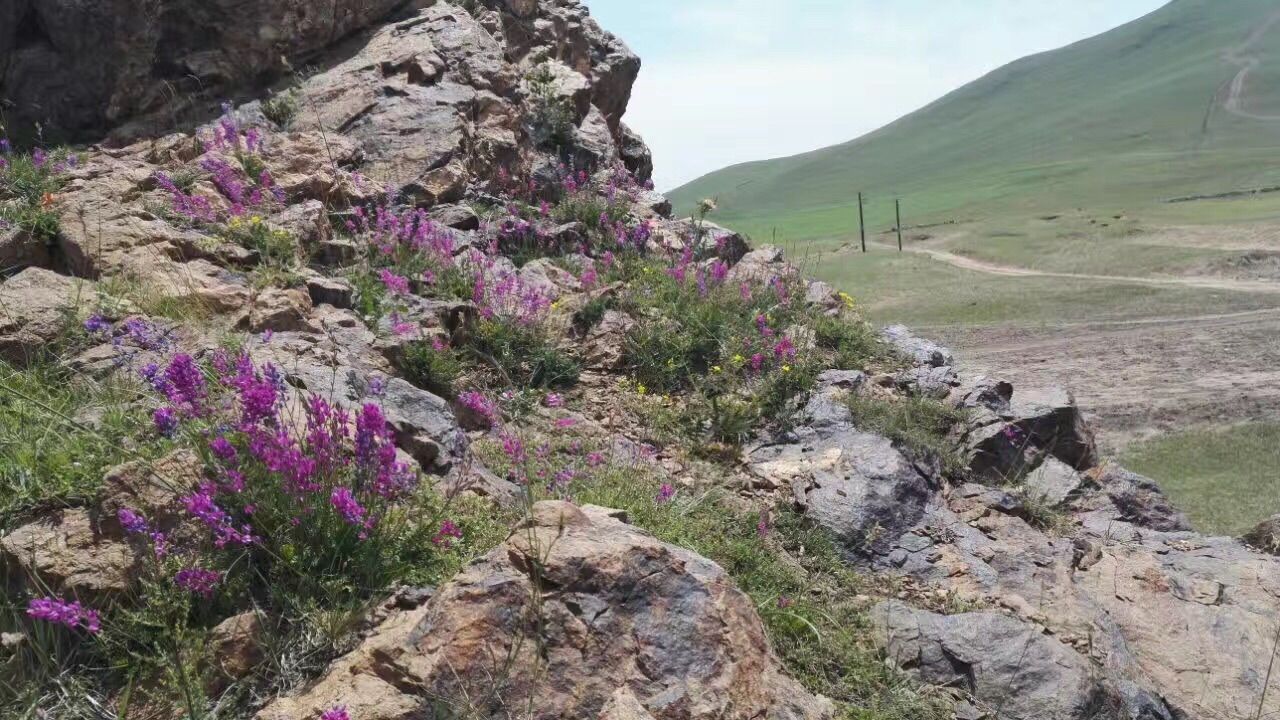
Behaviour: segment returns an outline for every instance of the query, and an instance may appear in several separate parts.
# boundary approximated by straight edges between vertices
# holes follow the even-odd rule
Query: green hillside
[[[1014,62],[888,126],[852,142],[788,158],[748,163],[717,171],[669,193],[682,212],[704,197],[719,198],[718,222],[763,237],[776,227],[791,240],[846,236],[856,227],[856,192],[866,191],[870,224],[881,228],[892,222],[892,198],[902,197],[910,224],[1082,207],[1121,210],[1187,195],[1213,194],[1280,184],[1280,10],[1274,0],[1177,0],[1152,14],[1097,37]]]

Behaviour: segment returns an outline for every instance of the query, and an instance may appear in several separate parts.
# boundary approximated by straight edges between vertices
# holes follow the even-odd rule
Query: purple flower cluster
[[[222,579],[222,573],[197,567],[191,567],[180,570],[174,577],[174,583],[177,587],[193,594],[206,598],[211,598]]]
[[[498,404],[480,392],[472,391],[467,391],[459,394],[457,399],[459,404],[470,411],[481,421],[490,427],[497,425],[502,418]]]
[[[345,706],[336,706],[327,710],[320,716],[320,720],[352,720]]]
[[[153,176],[157,186],[170,193],[171,207],[174,213],[185,218],[189,221],[200,223],[214,223],[217,219],[217,214],[208,198],[187,193],[178,186],[170,176],[160,171],[156,171]]]
[[[439,547],[450,548],[455,540],[460,540],[463,536],[462,530],[452,521],[446,519],[432,539],[432,543]]]
[[[72,602],[52,597],[30,599],[26,612],[27,616],[33,619],[64,626],[71,629],[81,629],[90,634],[97,634],[102,630],[99,612],[83,607],[79,601]]]

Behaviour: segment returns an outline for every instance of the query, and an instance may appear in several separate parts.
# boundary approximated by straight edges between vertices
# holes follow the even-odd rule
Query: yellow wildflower
[[[852,296],[845,292],[840,292],[838,297],[842,300],[846,307],[851,309],[855,307],[855,301]]]
[[[241,218],[235,217],[230,220],[230,225],[233,229],[241,227],[242,222]]]
[[[783,373],[790,373],[792,369],[790,365],[782,365],[781,369]]]
[[[745,363],[745,358],[740,354],[735,354],[731,360],[733,364],[737,365],[741,365]]]
[[[638,383],[636,388],[636,392],[640,395],[647,395],[647,388],[643,383]]]
[[[722,367],[718,365],[711,367],[712,372],[718,374],[723,372]]]
[[[263,221],[262,217],[257,215],[253,215],[251,219],[251,224],[255,226],[260,225]]]

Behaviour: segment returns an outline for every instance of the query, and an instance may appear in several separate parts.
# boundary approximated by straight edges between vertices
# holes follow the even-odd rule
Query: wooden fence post
[[[896,223],[899,253],[903,251],[903,245],[902,226],[900,206],[900,200],[895,199],[895,205]]]
[[[858,196],[859,218],[860,225],[861,247],[863,254],[867,252],[864,211],[863,202],[863,193],[859,191]]]

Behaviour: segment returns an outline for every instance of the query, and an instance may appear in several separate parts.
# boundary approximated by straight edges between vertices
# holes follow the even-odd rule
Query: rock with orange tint
[[[517,707],[522,717],[542,719],[577,718],[733,719],[812,720],[832,717],[832,703],[809,693],[780,670],[753,604],[718,565],[689,551],[669,545],[615,518],[614,510],[544,501],[533,508],[532,521],[515,531],[508,541],[466,570],[422,608],[390,616],[355,652],[340,660],[310,688],[272,703],[259,714],[259,720],[311,720],[333,706],[345,706],[359,720],[409,720],[436,702],[475,717],[505,717]]]

